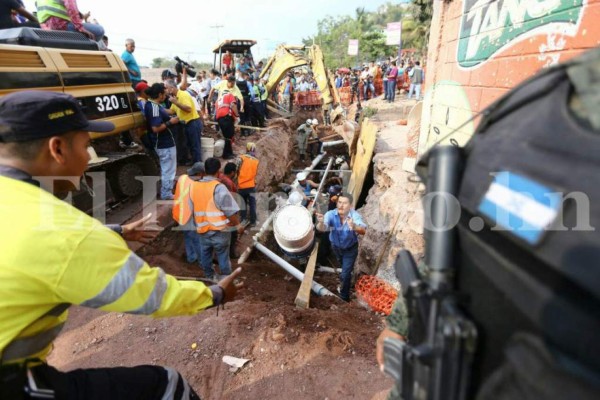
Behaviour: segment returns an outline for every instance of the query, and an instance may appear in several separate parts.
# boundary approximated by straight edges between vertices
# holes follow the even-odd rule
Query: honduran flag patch
[[[563,195],[559,192],[514,172],[503,171],[494,174],[494,179],[484,196],[478,208],[479,212],[494,223],[492,230],[501,230],[506,231],[520,238],[533,245],[539,242],[548,228],[555,220],[559,214],[562,202]]]

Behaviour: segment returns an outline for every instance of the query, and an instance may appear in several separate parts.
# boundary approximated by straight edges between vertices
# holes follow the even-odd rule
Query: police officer
[[[88,164],[89,131],[108,132],[114,129],[113,123],[88,121],[76,99],[67,94],[39,91],[22,91],[0,98],[0,218],[2,224],[0,248],[0,399],[44,398],[69,399],[131,399],[136,398],[199,399],[183,377],[173,369],[159,366],[140,366],[128,368],[81,369],[67,372],[60,371],[46,364],[45,360],[67,318],[67,309],[72,304],[112,311],[147,315],[155,317],[196,314],[207,308],[224,303],[235,296],[234,274],[215,285],[208,287],[196,281],[179,282],[159,268],[153,268],[129,249],[121,236],[41,187],[40,183],[51,177],[61,177],[51,187],[55,194],[68,192],[81,177]]]

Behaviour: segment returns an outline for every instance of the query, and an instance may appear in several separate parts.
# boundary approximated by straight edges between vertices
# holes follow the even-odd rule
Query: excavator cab
[[[128,131],[135,136],[145,133],[145,124],[143,116],[137,105],[137,99],[131,84],[127,70],[119,55],[109,51],[99,51],[97,44],[78,32],[54,31],[24,27],[0,30],[0,97],[16,91],[29,90],[43,90],[67,93],[75,97],[79,102],[88,119],[110,121],[116,126],[110,133],[90,133],[93,149],[89,152],[102,157],[93,157],[86,172],[104,172],[106,179],[98,178],[99,182],[93,182],[93,186],[106,194],[105,203],[111,203],[142,193],[142,182],[136,179],[137,176],[159,175],[156,162],[144,152],[125,151],[119,147],[119,134]],[[85,211],[91,211],[93,201],[89,191],[83,190],[73,195],[75,206]],[[102,174],[89,174],[95,177]]]
[[[213,49],[214,57],[213,68],[221,72],[223,65],[223,56],[228,50],[234,57],[231,64],[234,64],[236,55],[244,56],[249,56],[252,64],[251,67],[255,70],[254,60],[251,51],[251,47],[258,43],[254,40],[244,39],[233,39],[231,40],[225,40],[220,43]]]

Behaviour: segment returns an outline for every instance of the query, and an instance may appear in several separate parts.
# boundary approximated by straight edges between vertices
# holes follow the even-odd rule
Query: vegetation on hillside
[[[409,4],[394,4],[390,2],[381,6],[374,12],[369,12],[362,8],[357,8],[354,16],[329,16],[319,21],[317,34],[304,40],[305,45],[315,43],[321,46],[324,53],[326,65],[333,67],[350,66],[367,61],[382,59],[388,56],[397,55],[398,46],[387,46],[385,32],[388,23],[402,21],[402,45],[404,49],[413,48],[417,50],[417,56],[424,57],[427,51],[427,43],[432,14],[432,0],[414,0]],[[359,57],[347,55],[349,39],[359,39]]]

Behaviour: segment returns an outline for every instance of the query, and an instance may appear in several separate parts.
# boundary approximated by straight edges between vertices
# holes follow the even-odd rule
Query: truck
[[[53,31],[31,28],[13,28],[0,31],[0,97],[16,91],[39,90],[68,93],[78,100],[88,119],[110,121],[115,125],[115,129],[107,133],[90,132],[92,143],[91,153],[101,157],[93,157],[86,172],[104,172],[107,178],[94,183],[86,174],[85,181],[90,187],[101,188],[106,194],[105,204],[115,203],[129,197],[138,196],[142,191],[142,182],[136,176],[158,176],[158,166],[153,158],[141,150],[124,150],[119,147],[119,134],[129,132],[133,137],[145,134],[145,124],[142,112],[137,105],[137,99],[131,84],[127,70],[120,56],[110,51],[99,51],[97,44],[78,32]],[[85,211],[92,211],[93,193],[89,190],[80,190],[73,195],[75,206]]]

